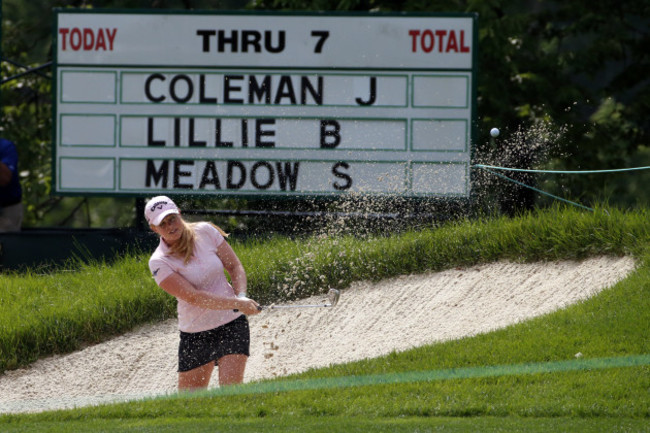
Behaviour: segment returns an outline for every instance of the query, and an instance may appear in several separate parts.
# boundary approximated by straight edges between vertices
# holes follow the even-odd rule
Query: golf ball
[[[490,131],[490,135],[493,137],[498,137],[500,133],[499,129],[497,128],[492,128]]]

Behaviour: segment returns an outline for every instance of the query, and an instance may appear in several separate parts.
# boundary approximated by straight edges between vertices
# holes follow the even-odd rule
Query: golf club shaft
[[[260,306],[259,309],[260,311],[266,309],[282,309],[305,308],[317,308],[330,307],[333,305],[329,304],[315,304],[311,305],[278,305]],[[239,312],[239,309],[235,309],[232,311],[236,312]]]
[[[264,309],[278,309],[301,308],[315,308],[334,307],[338,302],[340,294],[338,290],[334,289],[330,289],[328,293],[330,303],[324,304],[298,304],[294,305],[290,304],[286,305],[279,305],[259,306],[258,308],[260,311]],[[239,312],[239,309],[234,309],[233,312]]]
[[[333,305],[329,304],[309,304],[307,305],[276,305],[264,306],[261,308],[268,309],[277,309],[302,308],[315,308],[330,307]]]

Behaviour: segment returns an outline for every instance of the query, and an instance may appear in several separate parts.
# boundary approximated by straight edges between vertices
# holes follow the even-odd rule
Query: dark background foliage
[[[2,78],[10,77],[51,60],[52,30],[52,7],[167,9],[254,10],[311,10],[383,12],[475,12],[479,14],[478,139],[475,145],[475,162],[523,168],[541,168],[557,170],[595,170],[650,166],[649,132],[650,78],[649,39],[650,1],[579,0],[565,1],[537,0],[414,0],[398,1],[376,0],[250,0],[197,1],[191,0],[89,0],[67,1],[41,0],[3,0],[2,5]],[[27,227],[59,226],[74,227],[118,227],[136,224],[135,198],[56,197],[51,195],[51,71],[47,67],[2,85],[1,133],[18,144],[25,197]],[[518,180],[554,194],[589,205],[603,200],[620,207],[646,206],[650,198],[649,188],[650,174],[644,170],[621,173],[571,175],[567,174],[519,175]],[[363,212],[384,212],[397,208],[415,212],[441,210],[425,203],[366,201],[359,203],[289,201],[218,199],[186,200],[184,206],[217,209],[268,209],[298,211],[333,210]],[[513,213],[535,206],[547,206],[553,199],[502,180],[480,170],[474,171],[476,205],[481,211]],[[254,227],[254,219],[222,216],[220,223],[232,229]],[[498,139],[489,138],[489,129],[497,125],[502,132]]]

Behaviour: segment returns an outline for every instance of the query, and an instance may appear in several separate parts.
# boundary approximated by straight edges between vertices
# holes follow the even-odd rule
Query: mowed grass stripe
[[[306,379],[251,383],[204,391],[206,396],[226,396],[312,390],[393,384],[494,377],[595,370],[643,366],[650,365],[650,354],[628,356],[533,363],[477,367],[470,367],[423,371],[336,377],[315,379]],[[170,396],[172,398],[183,397],[183,394]],[[193,398],[198,394],[192,394]]]

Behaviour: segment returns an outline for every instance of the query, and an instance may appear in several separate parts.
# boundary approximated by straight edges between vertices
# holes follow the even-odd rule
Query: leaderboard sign
[[[332,196],[349,193],[414,196],[468,197],[470,188],[469,175],[476,80],[476,15],[378,15],[158,13],[99,12],[58,10],[56,14],[54,153],[55,193],[63,195],[150,195],[155,193],[236,196]]]

